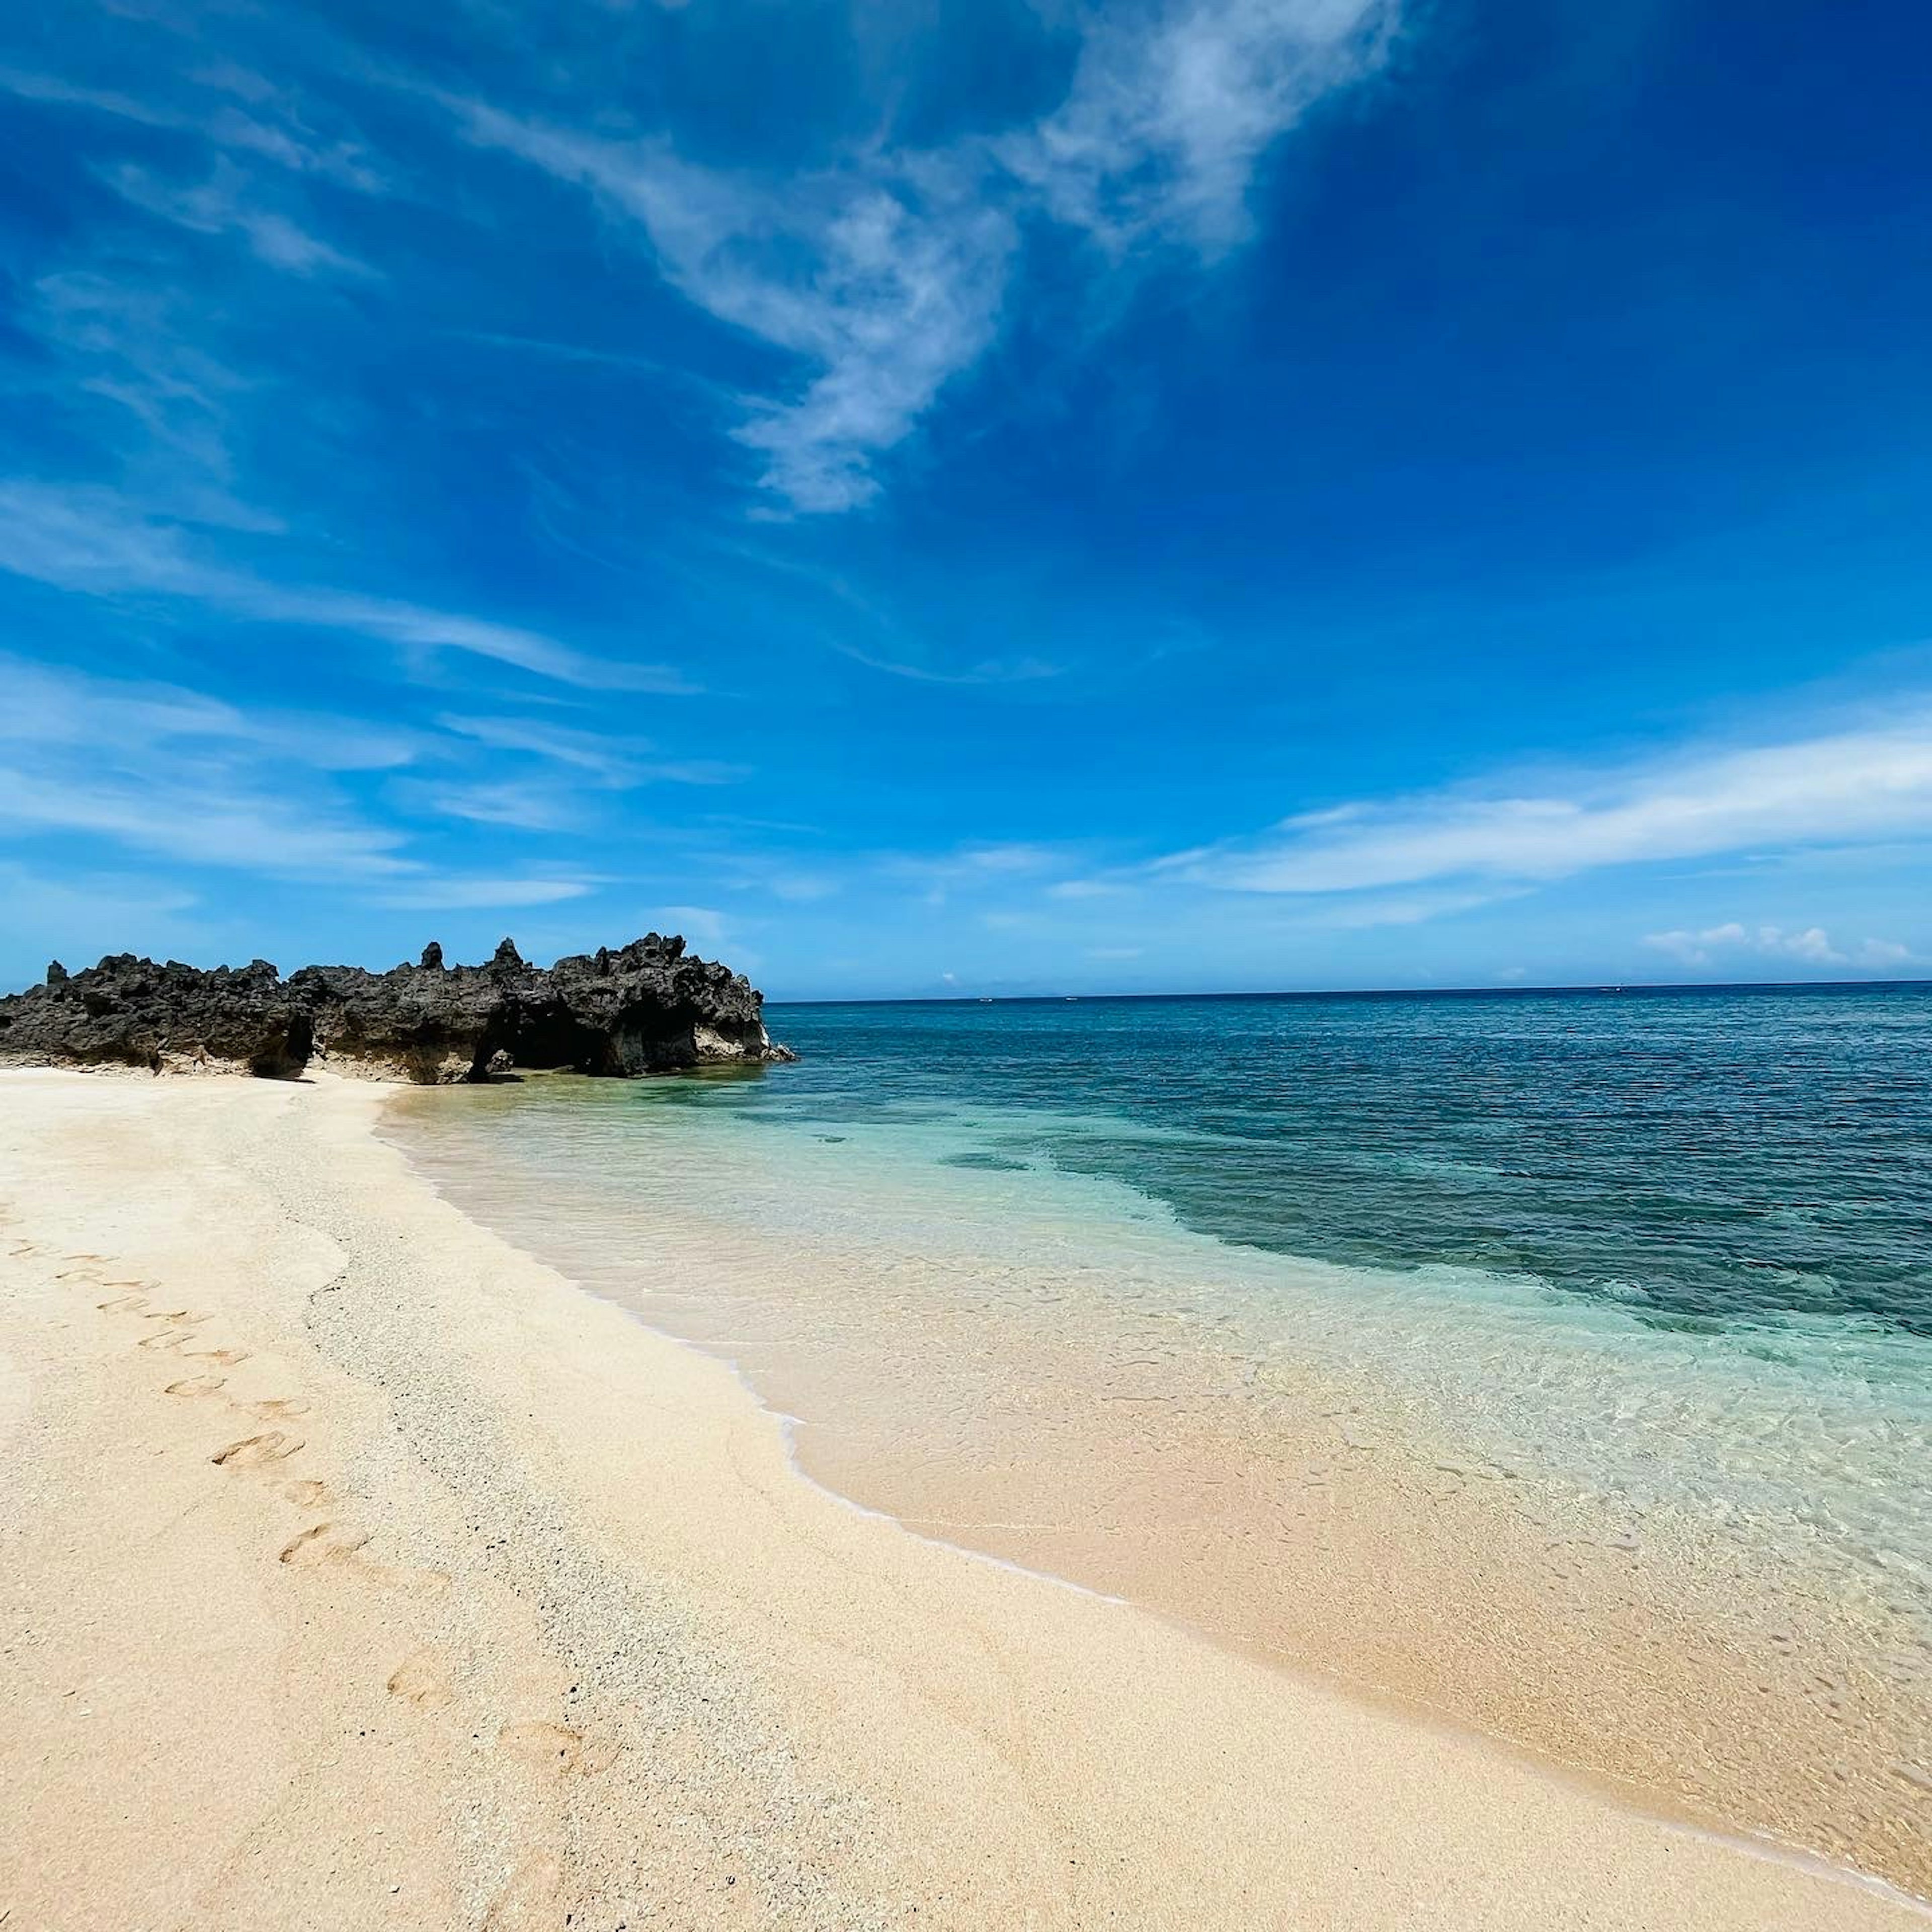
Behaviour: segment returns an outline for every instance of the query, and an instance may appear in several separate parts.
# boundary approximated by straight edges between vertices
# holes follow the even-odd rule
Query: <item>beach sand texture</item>
[[[321,1076],[303,1085],[0,1075],[0,1924],[22,1928],[692,1927],[1903,1928],[1928,1922],[1910,1901],[1758,1850],[1648,1817],[1480,1740],[1432,1727],[1223,1649],[1144,1612],[950,1549],[845,1505],[794,1471],[781,1428],[721,1363],[661,1336],[465,1220],[372,1132],[383,1090]]]

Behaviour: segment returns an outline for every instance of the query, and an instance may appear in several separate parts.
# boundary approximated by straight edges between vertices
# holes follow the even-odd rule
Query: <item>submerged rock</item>
[[[0,1063],[145,1068],[152,1071],[245,1072],[266,1077],[293,1077],[308,1061],[313,1046],[313,1017],[308,1008],[284,986],[272,964],[259,959],[245,968],[205,971],[172,961],[163,964],[124,953],[70,974],[56,962],[42,986],[0,1000]]]
[[[789,1060],[796,1056],[770,1041],[762,1022],[762,997],[740,974],[686,954],[682,938],[650,934],[621,949],[561,958],[548,970],[526,964],[507,938],[487,965],[447,967],[433,941],[418,963],[377,974],[354,967],[307,967],[282,981],[268,963],[210,972],[120,956],[66,979],[0,1000],[0,1062],[88,1065],[113,1062],[160,1070],[196,1066],[287,1076],[298,1072],[314,1050],[334,1070],[430,1084],[485,1080],[518,1066],[624,1077],[710,1064]]]

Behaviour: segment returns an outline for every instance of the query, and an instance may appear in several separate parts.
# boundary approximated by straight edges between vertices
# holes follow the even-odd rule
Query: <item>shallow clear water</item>
[[[563,1081],[423,1099],[416,1135],[430,1156],[487,1164],[502,1210],[538,1244],[621,1288],[665,1230],[757,1231],[770,1286],[755,1311],[735,1288],[682,1289],[674,1328],[782,1370],[786,1358],[845,1356],[860,1390],[890,1375],[874,1330],[968,1312],[1006,1323],[1016,1374],[1049,1312],[1077,1301],[1133,1318],[1094,1343],[1096,1383],[1150,1332],[1238,1364],[1238,1385],[1286,1360],[1370,1382],[1399,1402],[1432,1448],[1563,1484],[1652,1530],[1665,1516],[1805,1559],[1840,1604],[1922,1630],[1932,1615],[1932,988],[1653,994],[1004,1002],[773,1008],[768,1018],[802,1063],[750,1076],[625,1084]]]
[[[692,1090],[688,1102],[799,1132],[902,1124],[949,1132],[955,1144],[937,1157],[986,1171],[1030,1166],[1108,1177],[1168,1204],[1185,1225],[1229,1243],[1374,1267],[1456,1264],[1532,1276],[1576,1294],[1611,1297],[1651,1322],[1691,1327],[1826,1316],[1932,1337],[1932,988],[1816,991],[822,1006],[773,1010],[772,1027],[806,1056],[802,1066],[754,1088]]]

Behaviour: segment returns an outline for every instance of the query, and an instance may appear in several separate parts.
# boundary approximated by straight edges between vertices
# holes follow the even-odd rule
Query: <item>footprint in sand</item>
[[[186,1341],[194,1338],[197,1328],[206,1317],[189,1316],[182,1320],[154,1313],[143,1316],[145,1320],[168,1322],[168,1325],[142,1338],[136,1346],[146,1351],[178,1351]]]
[[[426,1710],[440,1709],[451,1702],[452,1694],[436,1652],[424,1648],[412,1654],[388,1678],[386,1687],[388,1693]]]
[[[230,1348],[194,1351],[182,1350],[183,1359],[210,1362],[220,1366],[231,1366],[249,1359],[249,1352],[245,1350]]]
[[[199,1376],[177,1381],[166,1386],[164,1394],[187,1400],[212,1396],[224,1386],[224,1378],[214,1376]]]
[[[368,1534],[326,1522],[310,1526],[289,1542],[280,1552],[279,1560],[283,1564],[304,1568],[342,1565],[360,1562],[358,1552],[368,1540]]]
[[[451,1578],[439,1570],[398,1569],[373,1561],[362,1553],[370,1534],[329,1522],[312,1526],[289,1542],[279,1553],[282,1564],[302,1569],[340,1568],[372,1585],[417,1595],[439,1594],[449,1588]]]
[[[304,1446],[302,1438],[279,1431],[268,1431],[232,1443],[210,1459],[215,1465],[236,1469],[245,1469],[281,1461],[296,1454]]]
[[[308,1412],[311,1405],[305,1400],[293,1398],[270,1398],[244,1402],[237,1405],[247,1412],[262,1420],[287,1419],[298,1417]]]
[[[286,1500],[303,1508],[314,1508],[326,1504],[330,1493],[326,1484],[317,1479],[299,1479],[285,1484],[281,1492]]]
[[[114,1296],[95,1305],[101,1312],[131,1312],[143,1310],[148,1306],[145,1295],[132,1292]]]
[[[568,1727],[538,1720],[504,1726],[496,1739],[499,1750],[532,1767],[559,1778],[595,1775],[609,1768],[618,1755],[620,1748],[614,1741],[588,1738]]]
[[[482,1922],[481,1932],[547,1932],[557,1924],[557,1904],[563,1876],[561,1865],[552,1857],[540,1854],[524,1860],[515,1868],[506,1888],[488,1906]]]

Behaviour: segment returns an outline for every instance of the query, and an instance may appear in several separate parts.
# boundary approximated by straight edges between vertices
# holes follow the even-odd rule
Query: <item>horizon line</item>
[[[1932,977],[1774,980],[1772,980],[1696,982],[1600,981],[1534,985],[1136,992],[930,994],[766,998],[766,1006],[800,1006],[893,1004],[1070,1004],[1104,1001],[1151,1001],[1416,998],[1520,998],[1567,994],[1618,994],[1932,988]]]

